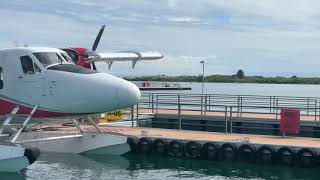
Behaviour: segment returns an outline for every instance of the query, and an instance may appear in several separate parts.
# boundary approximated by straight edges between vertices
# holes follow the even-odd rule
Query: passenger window
[[[20,59],[24,75],[25,74],[34,74],[34,70],[33,63],[32,59],[28,56],[21,56]]]

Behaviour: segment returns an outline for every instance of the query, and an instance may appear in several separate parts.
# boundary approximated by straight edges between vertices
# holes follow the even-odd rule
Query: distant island
[[[211,75],[205,76],[204,80],[205,82],[226,83],[253,83],[276,84],[320,84],[320,78],[315,77],[313,78],[307,78],[294,76],[290,77],[274,77],[252,76],[245,76],[243,71],[241,69],[234,75]],[[173,82],[202,82],[202,75],[194,76],[171,76],[161,75],[157,75],[155,76],[151,76],[129,77],[125,77],[125,79],[132,81],[152,81]]]

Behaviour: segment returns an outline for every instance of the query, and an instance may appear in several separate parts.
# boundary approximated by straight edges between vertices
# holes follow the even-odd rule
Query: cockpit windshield
[[[66,52],[62,52],[64,53],[61,53],[62,57],[69,63],[74,64],[72,59]]]
[[[64,59],[59,53],[55,52],[36,52],[38,53],[33,53],[34,55],[45,68],[51,65],[60,64],[67,64],[67,60]]]

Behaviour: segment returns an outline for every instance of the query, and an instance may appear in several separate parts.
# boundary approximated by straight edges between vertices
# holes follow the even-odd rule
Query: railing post
[[[308,96],[307,101],[307,115],[309,115],[309,104],[310,98]]]
[[[158,113],[159,105],[159,101],[158,103],[159,99],[158,94],[156,96],[156,113]]]
[[[240,95],[238,95],[237,100],[237,117],[239,117],[240,107]]]
[[[225,106],[225,133],[228,133],[228,117],[227,119],[228,115],[227,112],[228,114],[228,106]]]
[[[152,105],[151,103],[152,109],[152,113],[154,113],[154,94],[152,92]]]
[[[233,108],[234,107],[230,106],[230,133],[231,135],[233,131],[232,130],[233,128],[232,125],[233,127],[232,122],[232,118]]]
[[[278,97],[276,100],[276,120],[278,120]]]
[[[130,113],[131,115],[132,127],[134,127],[134,106],[130,108],[131,112]]]
[[[270,96],[270,103],[269,101],[270,107],[270,114],[272,114],[272,96]]]
[[[242,115],[243,101],[243,97],[241,97],[240,100],[240,117],[242,120]]]
[[[178,94],[178,111],[179,125],[179,130],[181,130],[181,109],[180,98],[180,94]]]
[[[319,117],[320,115],[320,101],[319,104],[318,108],[319,106]],[[319,120],[320,122],[320,119]],[[317,122],[317,124],[318,124],[318,123]]]
[[[275,114],[275,96],[273,96],[273,101],[272,105],[273,103],[272,107],[273,105],[272,111],[273,109],[273,114]]]
[[[140,123],[139,114],[139,106],[137,102],[136,109],[136,124],[137,122],[136,126],[139,127],[140,127]]]
[[[315,122],[317,119],[317,100],[315,100]]]
[[[203,114],[203,94],[201,94],[201,106],[200,104],[201,108],[201,117]]]
[[[205,102],[204,111],[204,115],[206,115],[207,107],[207,93],[205,96]]]
[[[209,94],[208,105],[209,105],[208,108],[209,106],[209,111],[211,111],[211,94]]]
[[[148,107],[151,108],[150,104],[151,100],[150,102],[151,97],[151,93],[148,93]]]

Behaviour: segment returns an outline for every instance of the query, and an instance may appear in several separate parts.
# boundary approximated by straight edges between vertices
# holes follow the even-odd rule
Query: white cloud
[[[200,19],[198,18],[191,17],[185,16],[181,16],[183,17],[169,17],[168,19],[169,21],[180,22],[200,22]]]
[[[131,63],[115,63],[113,68],[109,72],[117,74],[193,74],[197,75],[201,70],[198,60],[204,58],[208,61],[206,65],[206,71],[211,73],[233,74],[240,66],[249,74],[266,75],[296,73],[301,76],[306,75],[311,76],[320,75],[318,70],[320,53],[320,32],[318,18],[320,14],[320,2],[309,0],[305,1],[293,0],[239,0],[201,0],[197,1],[185,0],[135,0],[131,1],[105,0],[93,0],[89,2],[85,0],[78,0],[68,1],[58,0],[54,2],[38,0],[23,1],[19,0],[3,1],[0,8],[0,19],[3,25],[0,29],[1,47],[11,46],[13,41],[35,45],[58,46],[78,46],[91,47],[93,41],[100,25],[107,24],[106,31],[99,46],[98,51],[117,51],[130,49],[147,50],[157,50],[163,53],[166,57],[163,61],[145,62],[138,62],[136,69],[130,70]]]

